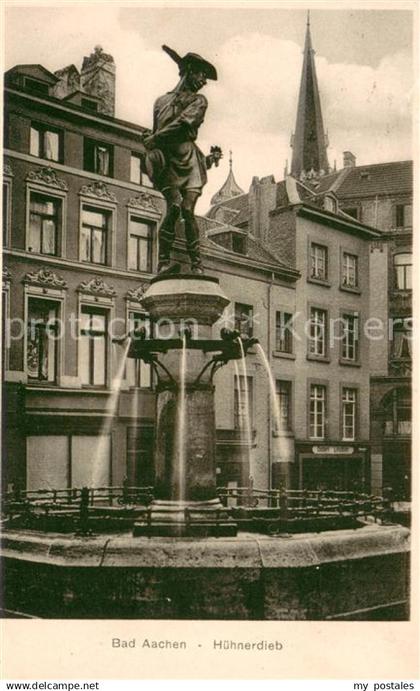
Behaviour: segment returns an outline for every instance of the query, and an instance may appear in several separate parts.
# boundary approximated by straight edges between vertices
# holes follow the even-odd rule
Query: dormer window
[[[324,204],[324,208],[327,210],[335,213],[337,210],[337,201],[333,196],[327,195],[326,194]]]
[[[246,238],[244,235],[237,233],[232,233],[232,248],[233,252],[244,255],[246,254]]]
[[[49,96],[49,88],[48,84],[39,80],[33,79],[34,78],[25,77],[24,82],[25,89],[31,92],[36,95]]]
[[[81,102],[81,106],[87,110],[88,110],[92,112],[97,112],[98,110],[98,103],[94,100],[82,97]]]
[[[371,177],[369,172],[367,171],[362,171],[360,174],[360,178],[364,180],[369,180],[370,178]]]

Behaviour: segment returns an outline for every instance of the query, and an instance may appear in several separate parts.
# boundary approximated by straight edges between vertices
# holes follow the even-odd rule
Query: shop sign
[[[312,452],[317,455],[351,455],[354,451],[354,447],[350,446],[319,446],[312,446]]]

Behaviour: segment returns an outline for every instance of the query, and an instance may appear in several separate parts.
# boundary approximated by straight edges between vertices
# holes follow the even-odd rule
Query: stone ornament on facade
[[[406,359],[404,360],[395,360],[391,361],[390,366],[390,370],[391,374],[398,376],[405,377],[409,377],[412,373],[412,362]]]
[[[85,281],[80,284],[78,291],[79,292],[96,296],[109,297],[115,297],[117,293],[115,289],[111,286],[104,282],[103,278],[99,277],[95,277],[89,281]]]
[[[4,161],[3,166],[3,176],[6,177],[6,176],[11,177],[13,176],[13,172],[12,167],[8,161]]]
[[[159,212],[159,210],[152,195],[145,193],[141,192],[136,196],[130,198],[127,205],[134,208],[138,208],[142,210],[150,211]]]
[[[80,190],[80,194],[84,196],[93,197],[99,199],[116,203],[117,199],[114,193],[109,190],[105,183],[97,181],[91,184],[82,186]]]
[[[383,252],[383,241],[379,240],[375,240],[370,243],[370,251],[371,253],[376,250],[378,250],[381,252]]]
[[[130,300],[134,302],[140,302],[146,291],[148,287],[148,283],[141,283],[137,288],[128,290],[126,294],[126,299]]]
[[[7,282],[11,281],[11,273],[9,269],[4,265],[3,264],[2,271],[2,278],[3,282]]]
[[[56,171],[50,167],[46,167],[41,169],[31,171],[26,178],[27,181],[44,185],[65,191],[69,190],[67,184],[63,179],[57,177]]]
[[[67,284],[65,280],[61,277],[47,268],[42,268],[35,272],[28,272],[23,279],[23,283],[27,284],[38,285],[44,287],[63,289],[67,288]]]

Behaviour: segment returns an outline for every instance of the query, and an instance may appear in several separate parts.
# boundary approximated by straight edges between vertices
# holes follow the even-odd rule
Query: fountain
[[[366,494],[296,490],[279,487],[254,488],[252,482],[236,491],[237,506],[230,506],[232,489],[216,487],[214,374],[231,360],[235,361],[240,395],[244,396],[246,445],[251,455],[251,441],[245,356],[257,340],[223,328],[216,339],[212,330],[229,301],[220,288],[218,279],[202,272],[198,227],[193,213],[198,192],[205,183],[205,168],[218,163],[222,151],[216,146],[205,157],[195,144],[197,131],[204,118],[203,98],[196,93],[208,78],[217,79],[216,69],[199,55],[189,53],[182,58],[174,50],[163,47],[179,66],[181,79],[176,88],[158,99],[155,105],[154,131],[144,135],[144,170],[165,196],[168,207],[159,231],[159,275],[153,279],[141,302],[159,329],[153,338],[142,328],[119,340],[124,348],[116,379],[116,389],[110,394],[107,425],[111,425],[117,405],[126,356],[152,366],[156,376],[154,487],[92,487],[12,492],[3,503],[5,518],[2,546],[5,567],[4,606],[10,616],[39,616],[53,618],[106,618],[303,620],[407,619],[409,530],[390,522],[390,501]],[[171,264],[171,247],[181,220],[185,231],[192,273],[181,273],[180,264]],[[272,406],[281,429],[275,385],[265,353],[259,350],[270,381]],[[244,376],[243,392],[239,384],[239,362]]]
[[[212,338],[212,328],[229,302],[221,290],[217,279],[209,276],[192,274],[169,275],[155,277],[142,299],[142,304],[159,328],[158,337],[148,338],[144,330],[134,332],[127,355],[151,364],[157,377],[155,468],[156,475],[155,498],[149,507],[144,519],[135,523],[133,535],[232,535],[236,535],[237,525],[226,515],[216,490],[214,386],[213,379],[215,372],[231,360],[244,359],[249,348],[256,343],[256,339],[240,337],[238,333],[222,329],[219,339]]]

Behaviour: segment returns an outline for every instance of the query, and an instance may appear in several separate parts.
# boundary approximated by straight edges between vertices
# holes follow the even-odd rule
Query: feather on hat
[[[188,53],[182,58],[176,51],[165,45],[162,45],[162,49],[175,61],[179,68],[182,75],[189,66],[196,69],[200,69],[208,79],[217,80],[217,72],[215,67],[201,56],[194,53]]]

